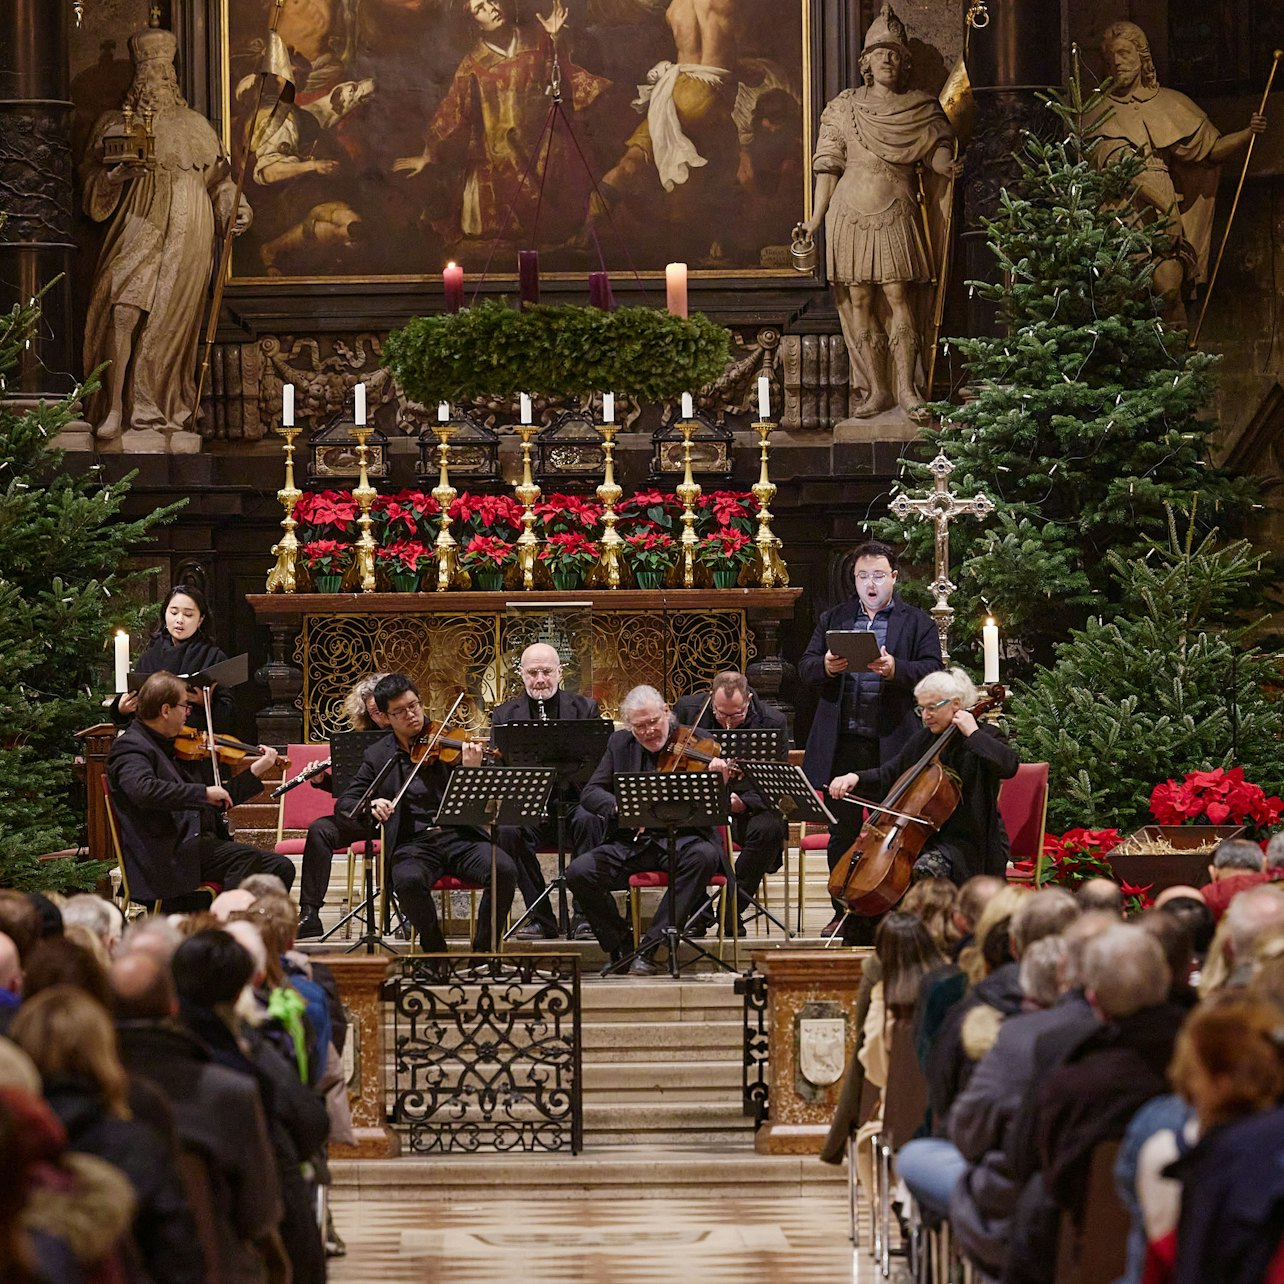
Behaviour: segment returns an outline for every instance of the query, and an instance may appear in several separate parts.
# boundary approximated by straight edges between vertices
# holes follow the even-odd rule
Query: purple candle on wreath
[[[539,304],[539,269],[538,252],[534,250],[520,250],[518,254],[519,300],[522,306]]]
[[[613,295],[608,273],[603,270],[589,273],[589,300],[590,306],[606,311],[612,310],[614,305]]]

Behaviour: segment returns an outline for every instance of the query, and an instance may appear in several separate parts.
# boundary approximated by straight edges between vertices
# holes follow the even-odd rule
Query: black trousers
[[[414,836],[398,845],[391,862],[391,883],[403,913],[420,936],[425,952],[446,952],[447,944],[440,927],[432,892],[433,883],[446,874],[486,887],[479,906],[472,947],[475,952],[491,951],[491,902],[493,897],[501,936],[512,902],[516,884],[516,870],[512,857],[501,846],[496,853],[495,882],[491,885],[492,846],[467,831],[434,828]]]
[[[628,950],[631,940],[630,929],[618,911],[612,892],[626,888],[629,876],[639,872],[670,869],[664,836],[647,833],[640,841],[620,835],[577,857],[567,869],[567,884],[580,904],[603,950],[609,953]],[[684,925],[701,900],[711,877],[722,869],[722,853],[718,844],[696,834],[681,834],[677,840],[676,923]],[[675,888],[668,888],[641,945],[647,952],[661,944],[672,915]]]
[[[357,820],[336,813],[314,819],[308,827],[302,861],[299,902],[301,909],[319,910],[324,904],[330,880],[334,853],[338,849],[350,846],[366,837],[366,826]]]
[[[201,881],[220,883],[226,889],[237,887],[244,878],[256,873],[268,873],[280,877],[288,890],[293,884],[295,873],[294,863],[290,858],[230,840],[203,834],[199,843]]]
[[[499,845],[511,855],[516,867],[517,888],[528,910],[543,895],[547,885],[537,854],[539,847],[555,847],[557,843],[557,826],[555,818],[549,818],[539,825],[530,827],[500,826],[498,833]],[[567,841],[572,854],[586,852],[599,845],[605,836],[606,820],[571,804],[565,823]],[[549,935],[556,935],[558,928],[555,905],[551,897],[540,902],[530,919]],[[582,915],[581,907],[577,903],[573,910],[577,917]]]
[[[741,849],[735,860],[737,896],[737,919],[741,918],[751,907],[765,875],[779,870],[783,862],[783,851],[788,832],[787,822],[775,811],[765,811],[732,817],[732,835]],[[711,907],[697,920],[697,926],[707,928],[715,921]]]

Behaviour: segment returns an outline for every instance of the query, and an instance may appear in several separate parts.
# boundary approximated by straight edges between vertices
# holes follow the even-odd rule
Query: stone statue
[[[904,89],[910,63],[906,29],[886,2],[868,29],[860,63],[864,86],[843,91],[823,109],[814,161],[816,179],[812,217],[800,226],[809,236],[825,224],[827,267],[850,360],[852,384],[864,390],[851,414],[867,418],[898,405],[911,416],[923,410],[921,358],[929,291],[924,286],[934,278],[942,237],[926,238],[917,196],[922,177],[933,186],[921,208],[940,207],[944,181],[962,169],[952,156],[952,128],[938,101],[926,93]]]
[[[1104,31],[1101,45],[1107,73],[1112,79],[1110,114],[1093,126],[1093,133],[1102,140],[1095,157],[1103,165],[1123,151],[1135,151],[1145,156],[1146,166],[1135,182],[1135,201],[1145,216],[1170,219],[1171,253],[1157,265],[1154,277],[1156,291],[1167,299],[1166,319],[1174,325],[1185,325],[1184,297],[1207,278],[1214,204],[1220,166],[1266,128],[1266,116],[1254,113],[1247,128],[1222,136],[1200,108],[1182,93],[1159,87],[1145,32],[1132,21],[1118,21]]]
[[[83,208],[97,222],[110,220],[98,261],[86,322],[84,357],[86,371],[110,361],[89,413],[99,439],[121,438],[125,449],[192,454],[201,448],[196,430],[196,350],[216,244],[234,213],[235,188],[220,140],[207,120],[187,106],[179,91],[174,65],[176,41],[171,32],[151,27],[130,38],[136,74],[120,111],[107,112],[96,122],[84,162]],[[154,141],[154,162],[116,161],[104,157],[105,141],[122,134],[127,110],[135,127],[149,115]],[[237,232],[249,227],[250,208],[243,201],[234,216]]]

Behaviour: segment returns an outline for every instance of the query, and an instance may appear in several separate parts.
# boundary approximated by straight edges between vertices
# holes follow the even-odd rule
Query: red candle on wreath
[[[464,276],[462,267],[451,261],[446,266],[442,273],[444,294],[444,308],[447,313],[456,313],[464,306]]]
[[[614,302],[608,273],[603,270],[589,273],[589,300],[590,306],[606,311],[612,310]]]
[[[518,254],[519,299],[521,306],[536,305],[539,301],[539,267],[538,252],[534,250],[520,250]]]

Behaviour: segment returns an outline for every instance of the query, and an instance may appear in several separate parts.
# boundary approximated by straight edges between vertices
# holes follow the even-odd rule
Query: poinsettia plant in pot
[[[413,592],[418,590],[423,569],[432,560],[434,551],[431,547],[420,541],[411,539],[401,539],[377,548],[375,552],[376,560],[388,574],[393,590],[400,592]]]
[[[541,544],[537,558],[548,567],[556,588],[572,588],[580,586],[588,573],[597,563],[600,551],[597,543],[581,533],[568,532],[552,534]]]
[[[474,494],[463,493],[450,503],[449,514],[452,521],[462,528],[463,536],[459,542],[464,545],[472,535],[485,535],[507,540],[515,540],[522,530],[522,505],[509,495]]]
[[[696,550],[697,559],[710,568],[715,587],[734,587],[743,569],[755,559],[756,547],[750,535],[734,526],[727,526],[716,529],[699,540]]]
[[[494,535],[474,535],[463,548],[459,556],[459,567],[469,573],[473,586],[484,591],[494,591],[502,588],[505,572],[516,563],[518,550],[516,544]]]
[[[299,555],[303,565],[308,571],[314,587],[318,592],[339,592],[341,585],[342,577],[353,561],[353,545],[333,539],[321,539],[307,542],[300,547]]]
[[[1284,803],[1278,796],[1268,796],[1260,786],[1245,780],[1243,769],[1239,767],[1228,769],[1220,768],[1187,772],[1180,782],[1171,778],[1154,786],[1150,799],[1150,810],[1161,825],[1209,824],[1214,826],[1243,825],[1251,836],[1261,837],[1277,825]]]
[[[357,503],[350,491],[329,490],[317,492],[304,492],[294,505],[293,516],[298,528],[298,539],[304,543],[350,536],[355,528],[358,511]]]
[[[623,536],[623,556],[626,562],[633,570],[639,588],[657,588],[662,586],[665,576],[676,563],[679,546],[673,536],[661,530],[646,530]]]
[[[390,495],[378,495],[372,503],[371,514],[380,544],[390,544],[399,540],[426,540],[435,536],[440,507],[437,500],[427,491],[405,489]]]
[[[757,504],[751,492],[737,491],[715,491],[703,494],[697,502],[697,509],[701,519],[696,528],[703,533],[710,529],[735,529],[752,536],[755,530],[757,518]]]
[[[1060,886],[1072,891],[1081,883],[1092,878],[1102,878],[1119,882],[1124,897],[1126,913],[1135,913],[1151,904],[1150,890],[1152,885],[1136,886],[1117,879],[1107,854],[1119,845],[1120,835],[1117,829],[1100,829],[1074,828],[1059,835],[1045,834],[1041,861],[1014,862],[1009,877],[1013,880],[1033,883],[1039,887]]]
[[[539,521],[544,535],[576,533],[586,535],[599,527],[604,507],[600,502],[577,495],[554,493],[545,496],[532,506],[532,510]]]
[[[675,495],[653,489],[640,491],[625,499],[615,506],[617,517],[617,530],[622,536],[647,531],[659,531],[672,532],[679,526],[683,507]]]

